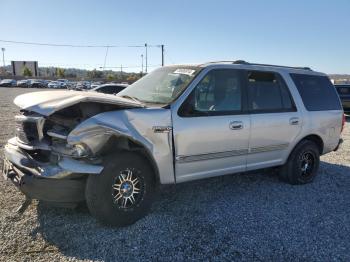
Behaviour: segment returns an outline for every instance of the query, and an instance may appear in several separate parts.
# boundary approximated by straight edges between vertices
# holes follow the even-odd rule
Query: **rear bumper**
[[[10,179],[19,189],[23,193],[30,198],[52,202],[68,203],[77,202],[84,200],[85,185],[86,177],[84,174],[98,174],[102,171],[103,167],[89,164],[76,160],[68,158],[63,158],[56,164],[39,162],[34,159],[25,151],[20,148],[16,145],[16,140],[10,139],[4,148],[5,157],[3,165],[3,175],[5,179]]]
[[[340,138],[337,146],[333,151],[337,151],[341,146],[343,142],[343,141],[342,137],[341,140]]]

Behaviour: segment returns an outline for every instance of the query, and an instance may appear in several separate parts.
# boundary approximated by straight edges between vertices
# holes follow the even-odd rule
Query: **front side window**
[[[243,85],[242,81],[243,79],[241,70],[235,70],[223,69],[221,70],[212,70],[201,80],[191,93],[180,110],[180,115],[185,116],[217,115],[223,115],[241,112],[242,108],[242,95]]]
[[[287,88],[280,76],[274,73],[268,72],[256,71],[248,72],[248,103],[249,109],[253,112],[281,112],[294,110],[294,104]]]
[[[163,67],[155,70],[129,86],[118,94],[118,96],[125,97],[130,97],[138,100],[145,103],[160,104],[168,104],[174,101],[183,91],[199,72],[201,68],[193,66],[188,66],[178,67],[172,66],[170,67]]]

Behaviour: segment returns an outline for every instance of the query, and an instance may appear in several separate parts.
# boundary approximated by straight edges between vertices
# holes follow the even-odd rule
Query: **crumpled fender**
[[[84,143],[91,149],[92,153],[98,152],[107,142],[111,136],[121,136],[129,139],[144,147],[154,161],[158,171],[161,184],[168,184],[175,183],[174,168],[173,169],[172,131],[171,112],[169,109],[155,108],[144,108],[140,109],[131,109],[107,112],[96,115],[84,121],[72,130],[67,139],[68,144]],[[158,131],[163,128],[165,131]]]

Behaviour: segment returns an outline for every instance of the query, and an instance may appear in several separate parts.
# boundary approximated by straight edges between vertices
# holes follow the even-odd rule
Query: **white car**
[[[65,88],[66,84],[64,82],[56,81],[51,81],[48,85],[49,89],[50,88],[56,89]]]
[[[17,86],[20,87],[28,87],[30,83],[30,80],[26,79],[21,80],[17,81]]]
[[[61,83],[61,88],[67,88],[70,84],[69,80],[65,79],[58,79],[57,81]]]

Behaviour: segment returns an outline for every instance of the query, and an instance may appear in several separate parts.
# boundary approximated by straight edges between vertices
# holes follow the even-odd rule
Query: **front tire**
[[[296,146],[290,155],[285,165],[281,167],[280,172],[280,177],[285,181],[291,184],[295,185],[300,184],[304,184],[312,182],[316,176],[318,171],[320,160],[320,154],[319,150],[317,146],[314,142],[307,140],[303,140]]]
[[[155,183],[154,174],[147,160],[139,154],[130,152],[120,152],[105,159],[104,164],[104,169],[100,175],[89,175],[86,187],[86,200],[89,211],[95,218],[105,225],[118,226],[124,226],[132,224],[147,214],[151,206],[153,200],[155,189]]]

